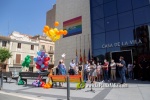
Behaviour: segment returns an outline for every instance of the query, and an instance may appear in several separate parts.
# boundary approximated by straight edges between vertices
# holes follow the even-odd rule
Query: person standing
[[[75,73],[76,65],[74,60],[73,59],[70,63],[70,67],[69,74],[71,75],[75,75]]]
[[[116,64],[112,58],[110,66],[111,68],[111,79],[112,81],[116,81]]]
[[[126,83],[126,79],[125,75],[126,69],[126,62],[124,61],[124,57],[120,56],[120,57],[119,61],[121,62],[117,63],[118,67],[118,69],[121,79],[121,84],[122,84]]]
[[[128,73],[129,79],[133,79],[133,65],[134,64],[130,63],[128,65]]]
[[[138,65],[136,61],[134,61],[133,64],[133,76],[134,80],[138,79]]]
[[[147,71],[145,70],[148,70],[149,65],[148,67],[148,62],[145,58],[144,56],[143,59],[140,63],[139,65],[142,71],[142,81],[145,81],[147,77],[146,74]]]
[[[109,82],[108,72],[108,68],[109,62],[106,61],[108,60],[104,59],[103,72],[104,76],[104,80],[101,82],[105,82],[107,80]]]
[[[85,83],[88,79],[89,72],[88,69],[88,61],[86,61],[86,64],[84,66],[84,81]]]
[[[101,67],[99,63],[98,61],[96,70],[97,74],[97,80],[99,83],[101,79],[100,74]]]

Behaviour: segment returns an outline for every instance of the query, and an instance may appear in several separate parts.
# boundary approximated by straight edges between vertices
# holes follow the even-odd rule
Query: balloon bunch
[[[35,63],[36,61],[36,68],[40,70],[41,71],[43,71],[48,68],[50,58],[48,57],[47,56],[44,51],[40,51],[36,53],[39,55],[35,58],[34,59]]]
[[[23,67],[29,67],[31,60],[29,55],[27,55],[24,60],[22,64]]]
[[[39,80],[35,80],[32,84],[33,86],[38,87],[44,87],[45,83],[45,82]]]
[[[55,28],[51,28],[48,26],[47,25],[45,26],[44,27],[43,31],[46,35],[47,36],[54,42],[60,39],[61,35],[67,35],[68,31],[67,33],[67,30],[59,30],[55,27],[59,26],[59,22],[55,22],[54,24]]]
[[[46,89],[53,87],[52,86],[52,84],[51,83],[47,83],[42,87]]]

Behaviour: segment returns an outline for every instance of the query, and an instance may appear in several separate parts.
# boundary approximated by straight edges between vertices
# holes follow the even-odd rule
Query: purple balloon
[[[37,59],[39,61],[41,61],[41,56],[38,56]]]
[[[42,65],[42,61],[37,61],[37,64]]]

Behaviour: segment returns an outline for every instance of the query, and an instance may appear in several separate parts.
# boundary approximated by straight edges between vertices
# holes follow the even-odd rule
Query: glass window
[[[104,0],[104,3],[106,3],[114,0]]]
[[[103,0],[90,0],[91,2],[91,6],[94,7],[99,5],[103,3]]]
[[[105,44],[105,33],[101,33],[103,34],[99,34],[93,35],[92,40],[93,44],[92,42],[93,46],[92,48],[96,49],[101,48],[102,48],[102,45]]]
[[[98,6],[94,8],[92,8],[92,20],[97,20],[95,19],[103,18],[104,17],[103,10],[103,5],[99,5],[101,6]]]
[[[118,29],[118,22],[117,15],[116,15],[114,16],[113,16],[105,18],[105,25],[106,31],[114,30]]]
[[[95,57],[96,56],[100,56],[101,55],[105,56],[106,50],[107,49],[96,49],[98,50],[93,50],[93,56]]]
[[[31,50],[34,50],[34,45],[31,45]]]
[[[136,8],[144,6],[149,4],[149,0],[132,0],[133,6],[133,8]]]
[[[107,48],[107,52],[120,51],[120,47],[113,47],[111,48]]]
[[[93,30],[92,29],[93,32],[91,33],[95,34],[105,32],[104,23],[104,19],[100,19],[100,20],[93,21],[92,24],[92,28]]]
[[[128,42],[128,45],[132,45],[133,44],[129,42],[133,40],[134,40],[134,27],[129,27],[131,28],[128,28],[120,30],[120,42],[125,42],[123,43]]]
[[[113,31],[109,32],[106,32],[106,44],[111,44],[112,43],[113,44],[119,41],[119,31]]]
[[[7,41],[2,41],[2,46],[5,47],[6,47]]]
[[[21,43],[18,43],[17,48],[20,48],[21,50]]]
[[[117,0],[117,5],[118,9],[117,7],[118,13],[130,10],[132,10],[132,7],[131,0]]]
[[[133,14],[132,11],[130,11],[128,12],[122,13],[118,15],[119,19],[119,27],[121,28],[130,27],[128,26],[133,26],[134,24],[133,18]]]
[[[104,13],[105,17],[110,16],[116,14],[117,14],[116,1],[114,1],[104,4]]]
[[[41,50],[45,50],[45,45],[41,45]]]
[[[144,7],[134,10],[134,14],[135,24],[138,25],[150,22],[150,6],[145,6],[147,7]]]

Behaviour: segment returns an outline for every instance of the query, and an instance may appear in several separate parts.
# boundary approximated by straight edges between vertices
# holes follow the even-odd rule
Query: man
[[[108,72],[108,68],[109,62],[108,63],[106,59],[104,59],[104,65],[101,67],[103,68],[104,80],[101,82],[105,82],[107,80],[109,82]]]
[[[86,82],[88,78],[89,71],[88,70],[88,61],[86,61],[86,64],[84,66],[84,82]]]
[[[112,81],[116,81],[116,64],[112,58],[110,66],[111,68],[111,79]]]
[[[145,81],[147,78],[146,74],[149,67],[148,64],[148,62],[145,58],[144,56],[143,59],[140,63],[139,65],[142,71],[142,81]]]
[[[74,60],[73,59],[70,63],[70,69],[69,74],[71,75],[75,75],[75,71],[76,65]]]
[[[126,79],[125,75],[126,69],[126,62],[124,61],[124,57],[120,56],[120,57],[119,61],[121,62],[117,63],[118,67],[118,69],[121,79],[121,84],[122,84],[126,83]]]

